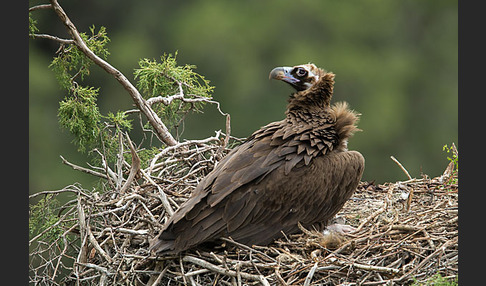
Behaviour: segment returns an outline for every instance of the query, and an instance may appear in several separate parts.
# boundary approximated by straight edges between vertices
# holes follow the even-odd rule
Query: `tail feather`
[[[149,247],[149,251],[150,251],[158,255],[164,253],[169,254],[174,251],[174,245],[175,241],[173,240],[165,240],[161,239],[157,236],[150,241]]]

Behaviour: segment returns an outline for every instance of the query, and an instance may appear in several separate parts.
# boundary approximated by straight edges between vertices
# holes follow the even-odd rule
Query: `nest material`
[[[105,175],[97,169],[100,177],[106,178],[106,192],[94,193],[73,185],[57,191],[39,193],[34,196],[48,195],[52,198],[65,193],[71,194],[71,200],[59,208],[59,222],[51,228],[63,226],[63,231],[54,242],[42,242],[42,234],[30,239],[30,283],[37,285],[258,285],[402,285],[424,281],[438,273],[443,277],[458,277],[458,185],[451,183],[454,177],[449,166],[441,177],[431,178],[426,177],[400,182],[375,185],[371,182],[361,182],[357,190],[335,219],[357,228],[353,233],[343,234],[331,229],[323,234],[302,228],[302,234],[287,235],[267,246],[246,246],[225,237],[220,243],[187,251],[177,256],[157,257],[148,252],[148,241],[158,233],[166,220],[189,196],[198,183],[228,151],[218,136],[199,141],[189,141],[164,150],[150,162],[150,166],[144,169],[137,168],[136,155],[132,163],[122,162],[125,175],[110,170],[105,166]]]

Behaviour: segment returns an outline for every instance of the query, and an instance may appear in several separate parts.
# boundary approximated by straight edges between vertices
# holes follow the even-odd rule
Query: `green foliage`
[[[456,170],[458,170],[458,155],[455,150],[455,146],[448,147],[448,146],[446,143],[443,147],[443,151],[445,151],[448,153],[452,153],[452,157],[450,157],[448,156],[447,158],[451,163],[452,161],[455,167],[453,168]]]
[[[137,79],[137,87],[142,93],[144,98],[148,99],[152,97],[163,96],[165,97],[175,95],[180,93],[181,88],[186,98],[192,98],[201,97],[210,98],[214,87],[209,85],[209,81],[199,74],[193,71],[197,66],[191,65],[178,66],[176,61],[177,51],[174,56],[164,54],[161,58],[161,62],[144,58],[139,61],[140,68],[134,71],[135,79]],[[165,122],[170,126],[177,124],[184,114],[186,114],[189,110],[198,111],[202,108],[203,102],[182,103],[178,101],[173,101],[167,106],[160,104],[154,105],[153,109],[161,118]]]
[[[69,45],[62,49],[59,55],[55,57],[50,66],[55,73],[59,83],[62,87],[67,89],[69,93],[60,104],[58,115],[60,125],[74,135],[73,141],[78,147],[78,151],[83,152],[89,149],[100,147],[109,162],[113,162],[119,149],[118,135],[122,131],[130,131],[133,127],[127,113],[121,111],[109,112],[105,117],[100,113],[97,102],[99,90],[91,87],[83,87],[74,80],[78,77],[82,80],[90,74],[89,69],[92,63],[75,45]],[[193,71],[196,67],[192,65],[177,66],[176,56],[164,54],[161,58],[161,63],[145,59],[140,60],[140,69],[135,70],[135,77],[138,81],[138,88],[141,89],[146,99],[161,95],[176,95],[182,90],[186,98],[193,98],[200,97],[209,98],[214,87],[210,86],[208,80]],[[152,109],[169,125],[176,125],[183,115],[192,110],[198,111],[203,105],[201,101],[185,103],[175,100],[167,106],[160,104],[154,104]],[[109,40],[103,27],[95,34],[95,27],[90,27],[91,36],[80,34],[91,50],[105,59],[109,53],[104,47]],[[100,163],[95,158],[94,163]]]
[[[78,76],[82,80],[91,73],[89,69],[92,63],[73,43],[62,47],[57,57],[55,57],[50,65],[55,74],[60,86],[68,90],[69,94],[60,103],[58,114],[60,125],[71,132],[75,136],[74,142],[78,147],[78,151],[84,152],[86,148],[92,145],[98,137],[102,129],[102,117],[97,105],[97,98],[99,90],[91,87],[84,87],[79,85],[75,80]],[[84,32],[80,34],[87,45],[94,53],[101,57],[106,59],[109,53],[105,47],[109,40],[106,33],[106,29],[102,26],[96,34],[95,31],[95,26],[90,27],[91,36],[88,37]]]
[[[55,225],[59,220],[59,216],[55,213],[59,211],[59,201],[51,195],[48,195],[43,198],[36,204],[29,206],[29,240],[36,236],[43,232],[44,232],[38,240],[46,242],[52,242],[56,240],[63,232],[66,228],[66,222],[64,221],[56,225]]]
[[[88,146],[92,145],[99,135],[101,130],[100,123],[102,116],[99,111],[96,101],[99,89],[95,89],[91,87],[85,87],[77,86],[72,90],[72,94],[65,97],[63,101],[60,102],[60,106],[58,112],[58,116],[60,125],[74,135],[75,139],[73,140],[78,146],[78,151],[84,152]]]
[[[447,158],[454,166],[453,172],[451,178],[451,182],[449,183],[457,183],[458,179],[457,174],[458,176],[458,161],[459,161],[458,157],[458,153],[456,147],[454,143],[452,143],[452,144],[449,148],[447,144],[446,143],[443,147],[443,151],[445,151],[449,154],[450,152],[452,155],[453,156],[448,156]]]
[[[74,136],[73,143],[78,146],[78,151],[84,152],[88,149],[99,147],[103,150],[108,161],[113,161],[118,150],[118,133],[121,131],[127,131],[132,129],[131,121],[124,112],[118,111],[116,113],[110,112],[105,116],[100,113],[97,101],[99,93],[99,88],[81,86],[76,80],[78,78],[82,81],[85,77],[89,75],[92,61],[83,54],[73,43],[62,47],[59,53],[53,60],[50,67],[54,72],[61,87],[67,89],[69,93],[60,103],[58,111],[58,117],[60,125]],[[90,37],[85,33],[79,33],[87,46],[97,55],[106,59],[109,53],[105,46],[110,40],[107,35],[106,30],[103,26],[96,32],[95,27],[93,25],[90,29]]]
[[[128,119],[128,114],[125,114],[127,113],[121,111],[117,111],[117,113],[115,114],[111,112],[108,112],[108,116],[106,118],[111,122],[116,125],[117,128],[126,129],[126,130],[130,130],[132,129],[132,125],[131,120]]]
[[[76,80],[84,80],[85,76],[89,76],[92,63],[73,43],[69,45],[63,45],[59,52],[50,65],[55,74],[60,86],[68,90],[69,94],[61,101],[58,111],[58,117],[60,125],[74,136],[73,143],[78,146],[78,151],[84,152],[88,149],[98,148],[104,155],[108,163],[114,162],[120,147],[119,137],[122,131],[131,131],[133,122],[128,118],[128,114],[122,111],[108,112],[106,116],[101,114],[97,103],[99,88],[81,86]],[[177,52],[174,56],[164,54],[161,58],[161,62],[145,59],[140,60],[139,64],[140,68],[134,72],[138,87],[146,99],[159,96],[165,96],[180,95],[181,90],[185,98],[191,99],[200,98],[211,98],[211,93],[214,89],[204,77],[193,71],[197,66],[191,65],[178,66],[176,60]],[[187,102],[173,99],[170,104],[166,105],[158,103],[152,105],[154,110],[167,125],[172,126],[177,125],[183,116],[190,111],[199,111],[204,103],[198,100]],[[93,25],[90,29],[90,36],[84,33],[80,34],[87,45],[95,54],[106,59],[109,53],[105,46],[109,41],[105,28],[101,27],[97,33]],[[144,149],[140,154],[143,166],[149,163],[149,156],[153,156],[157,152],[156,149]],[[93,163],[100,163],[98,156],[94,156]],[[130,157],[129,152],[124,155]],[[149,127],[148,122],[145,127]]]
[[[458,286],[458,281],[456,276],[454,279],[449,279],[442,277],[440,273],[438,273],[428,279],[425,283],[420,283],[416,281],[410,286],[433,286],[431,285],[438,286]]]
[[[100,28],[96,34],[95,31],[95,27],[94,25],[90,27],[91,36],[88,39],[88,36],[84,33],[80,34],[83,39],[86,43],[89,49],[90,49],[97,55],[104,59],[108,58],[106,57],[110,54],[109,52],[105,47],[105,46],[110,40],[107,35],[106,28],[102,26]]]
[[[79,76],[83,80],[85,76],[90,75],[90,68],[92,61],[85,56],[73,43],[65,46],[60,50],[59,55],[55,57],[49,67],[54,71],[61,87],[69,90],[73,84],[74,80]],[[107,36],[105,27],[101,27],[97,33],[95,33],[95,26],[90,27],[91,36],[87,37],[86,33],[80,33],[81,37],[89,48],[97,55],[104,59],[106,59],[109,53],[105,46],[110,40]]]
[[[36,25],[37,23],[38,22],[31,17],[31,13],[29,13],[29,36],[30,34],[32,38],[32,34],[34,34],[39,31],[39,30]]]

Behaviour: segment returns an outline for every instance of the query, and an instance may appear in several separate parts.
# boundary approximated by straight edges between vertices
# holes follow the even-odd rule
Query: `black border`
[[[459,285],[473,285],[484,280],[484,274],[483,263],[480,259],[484,256],[484,238],[482,228],[484,224],[484,198],[485,188],[482,182],[485,175],[486,168],[484,166],[486,149],[483,142],[484,138],[482,134],[486,129],[484,125],[486,111],[483,103],[485,98],[484,84],[486,80],[484,69],[484,56],[486,49],[486,45],[483,38],[484,16],[483,10],[467,1],[462,1],[459,5],[459,107],[459,142],[458,146],[460,167],[459,172],[459,266]]]

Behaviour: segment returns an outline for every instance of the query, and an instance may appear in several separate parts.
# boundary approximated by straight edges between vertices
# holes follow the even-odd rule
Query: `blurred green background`
[[[220,103],[223,111],[231,114],[232,136],[246,137],[263,125],[283,118],[290,87],[280,82],[268,80],[268,73],[276,66],[289,66],[311,62],[336,74],[334,101],[345,101],[362,114],[359,126],[362,130],[349,141],[349,148],[359,150],[367,160],[363,180],[380,183],[408,179],[390,158],[393,154],[413,176],[419,178],[423,173],[433,177],[441,174],[447,165],[447,154],[441,149],[444,144],[458,143],[458,2],[449,0],[417,1],[160,1],[153,0],[135,1],[59,1],[80,32],[88,32],[91,25],[106,27],[110,40],[108,61],[122,72],[134,83],[133,72],[141,58],[160,59],[161,54],[178,52],[178,64],[196,64],[196,71],[206,77],[216,87],[212,97]],[[74,163],[85,166],[88,161],[86,154],[78,153],[68,132],[60,129],[57,120],[58,103],[65,95],[48,66],[58,47],[57,43],[42,39],[29,39],[29,192],[58,189],[78,181],[86,188],[92,188],[96,179],[62,164],[59,155]],[[102,112],[132,109],[132,100],[116,80],[97,67],[93,67],[85,84],[100,88],[99,104]],[[225,130],[225,118],[209,105],[202,114],[193,114],[186,119],[182,139],[200,139],[214,135],[215,130]],[[41,32],[68,38],[65,28],[50,9],[32,12]],[[48,2],[29,1],[30,6]]]

